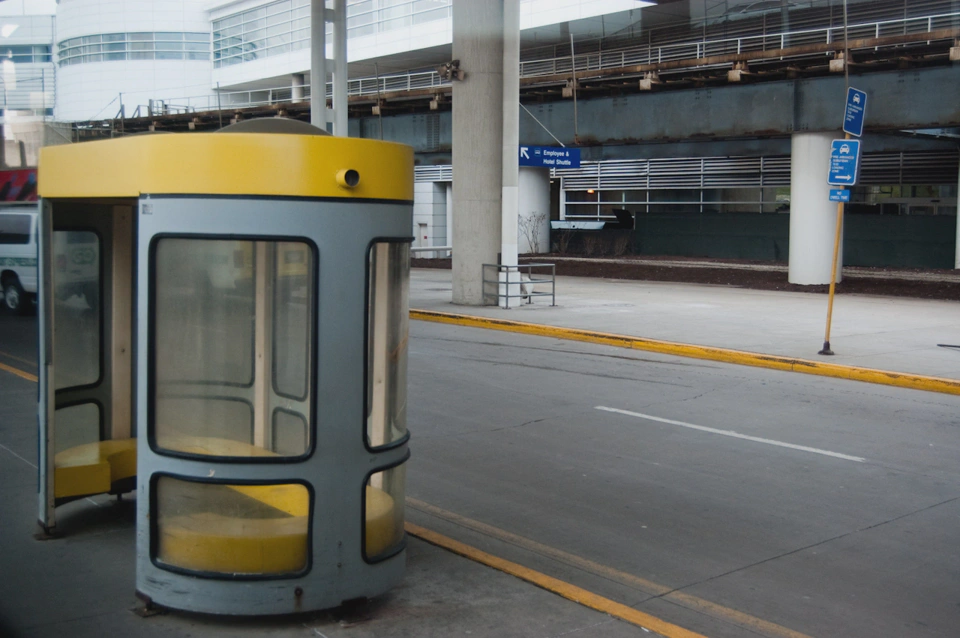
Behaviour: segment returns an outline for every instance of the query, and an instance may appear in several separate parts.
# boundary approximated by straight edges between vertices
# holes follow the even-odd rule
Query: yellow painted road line
[[[515,563],[492,555],[407,521],[405,528],[408,533],[427,542],[472,560],[516,577],[585,606],[670,638],[706,638],[701,635],[586,590]]]
[[[592,574],[629,586],[692,610],[742,627],[772,638],[811,638],[806,635],[736,610],[684,593],[675,591],[671,588],[581,557],[443,509],[408,496],[405,503],[411,508],[518,547],[558,561]]]
[[[865,382],[935,392],[960,395],[960,380],[864,368],[775,355],[762,354],[715,347],[680,343],[578,329],[536,324],[507,320],[414,309],[410,311],[411,319],[463,326],[498,330],[517,333],[606,345],[700,359]]]
[[[13,355],[3,351],[0,351],[0,356],[2,356],[31,366],[35,366],[37,365],[36,361],[33,361]]]
[[[0,370],[6,371],[24,379],[34,382],[38,382],[38,377],[35,375],[4,364],[0,362]]]

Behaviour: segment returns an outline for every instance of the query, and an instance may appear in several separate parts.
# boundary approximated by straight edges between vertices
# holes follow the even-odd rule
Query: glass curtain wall
[[[250,61],[310,47],[310,0],[281,0],[213,21],[213,42],[214,64],[216,68]],[[348,38],[367,36],[451,17],[451,0],[347,0]],[[332,25],[327,26],[327,36],[332,37]]]

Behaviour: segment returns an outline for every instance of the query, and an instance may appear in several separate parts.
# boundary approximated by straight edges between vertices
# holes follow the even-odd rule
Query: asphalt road
[[[737,613],[810,636],[957,636],[960,629],[960,397],[639,353],[614,348],[416,322],[412,324],[410,387],[411,459],[407,493],[418,500],[546,546],[531,548],[524,540],[411,509],[408,518],[710,636],[747,636],[749,622]],[[742,439],[696,427],[740,433]]]
[[[957,636],[960,614],[960,397],[943,395],[467,328],[412,322],[408,402],[412,457],[407,474],[408,520],[713,638],[741,636]],[[35,318],[0,316],[0,363],[35,372]],[[0,371],[0,398],[4,416],[24,420],[33,409],[34,385]],[[9,419],[0,425],[3,443],[24,457],[35,447],[35,432],[12,432]],[[29,480],[0,489],[33,491]]]

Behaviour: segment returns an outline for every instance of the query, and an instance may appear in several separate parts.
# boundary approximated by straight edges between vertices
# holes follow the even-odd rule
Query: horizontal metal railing
[[[531,263],[515,265],[482,264],[482,296],[485,303],[500,305],[502,300],[504,309],[509,309],[511,299],[518,299],[529,304],[533,302],[533,297],[551,296],[551,306],[555,306],[555,263]],[[550,284],[550,291],[536,290],[536,285]],[[491,274],[495,275],[493,279],[487,277]]]
[[[426,254],[423,258],[443,258],[452,256],[452,246],[432,246],[430,247],[414,247],[410,248],[411,255],[415,257],[420,253],[433,253],[433,255]]]
[[[520,78],[532,78],[570,73],[574,69],[578,71],[600,70],[687,60],[694,60],[720,55],[768,51],[815,44],[829,44],[843,41],[845,29],[841,26],[826,26],[789,31],[694,41],[639,45],[587,53],[524,61],[520,63]],[[197,111],[245,108],[293,102],[293,88],[288,86],[239,91],[220,91],[219,95],[209,95],[166,99],[165,103],[178,105],[178,110]],[[850,24],[846,30],[849,39],[869,38],[930,32],[937,29],[960,26],[960,11],[930,15]],[[348,79],[348,96],[367,96],[449,86],[449,82],[433,70]],[[310,99],[310,86],[303,86],[303,100]],[[332,98],[332,84],[327,83],[326,96]]]

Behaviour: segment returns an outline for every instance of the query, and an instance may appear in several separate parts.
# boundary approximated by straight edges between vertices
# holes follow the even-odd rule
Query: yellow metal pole
[[[833,355],[834,353],[830,347],[830,335],[838,265],[840,242],[843,224],[844,203],[839,201],[837,209],[837,219],[835,235],[835,241],[832,264],[831,275],[828,299],[828,306],[823,349],[817,353],[823,355]],[[847,132],[845,139],[849,140],[852,136]]]

